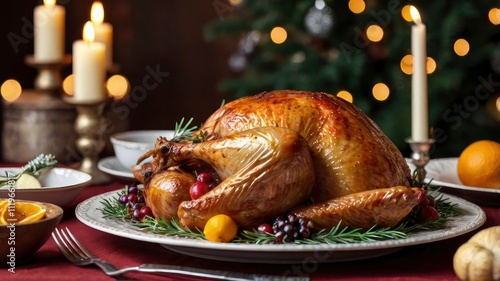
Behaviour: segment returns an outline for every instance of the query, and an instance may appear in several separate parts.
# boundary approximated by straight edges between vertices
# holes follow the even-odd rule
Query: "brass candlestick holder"
[[[418,187],[423,187],[426,174],[425,167],[430,160],[429,152],[431,147],[435,142],[434,138],[423,141],[415,141],[408,137],[405,141],[409,144],[412,151],[411,157],[412,163],[416,166],[415,175],[416,182]]]
[[[67,103],[75,106],[77,110],[77,117],[75,123],[75,129],[79,137],[76,139],[76,147],[83,157],[82,161],[76,168],[91,175],[93,185],[102,184],[110,182],[111,178],[99,170],[97,166],[98,156],[105,146],[105,127],[103,113],[103,109],[110,99],[106,98],[98,100],[79,100],[72,97],[64,97],[64,101]]]
[[[38,69],[38,74],[34,82],[35,89],[42,91],[49,94],[57,95],[59,96],[62,85],[62,79],[61,72],[62,68],[71,64],[72,60],[71,55],[65,55],[60,61],[46,62],[40,62],[35,60],[34,56],[25,56],[25,62],[27,65]]]

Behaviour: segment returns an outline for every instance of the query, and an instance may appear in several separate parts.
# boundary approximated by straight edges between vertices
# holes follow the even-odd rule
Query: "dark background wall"
[[[227,57],[234,50],[236,40],[208,42],[203,38],[203,28],[209,20],[223,20],[223,14],[214,7],[214,1],[146,0],[137,1],[129,0],[102,0],[105,10],[105,20],[114,26],[114,61],[121,66],[119,73],[127,77],[132,87],[141,86],[149,68],[170,73],[155,88],[148,90],[145,99],[141,98],[129,101],[135,105],[130,107],[129,129],[170,129],[183,117],[194,117],[199,124],[225,100],[231,99],[230,94],[217,91],[217,82],[231,75],[227,65]],[[43,2],[32,0],[4,0],[0,9],[0,82],[10,78],[17,79],[24,88],[33,88],[33,81],[37,72],[24,63],[25,56],[33,54],[33,41],[32,34],[33,8]],[[59,0],[58,3],[66,7],[66,54],[72,53],[72,43],[81,38],[84,23],[90,18],[90,10],[93,0]],[[23,40],[15,46],[9,39],[9,34],[19,35]],[[66,67],[63,72],[64,76],[71,74],[71,67]]]

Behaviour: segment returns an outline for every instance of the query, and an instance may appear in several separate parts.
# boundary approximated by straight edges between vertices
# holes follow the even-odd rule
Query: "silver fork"
[[[258,281],[308,281],[310,277],[296,277],[272,275],[252,274],[228,271],[216,270],[211,270],[180,266],[153,264],[145,264],[134,267],[128,267],[121,269],[116,268],[115,266],[97,257],[87,250],[83,246],[73,235],[67,227],[65,231],[56,228],[52,235],[55,242],[61,252],[69,261],[78,266],[84,266],[94,264],[103,270],[108,276],[122,277],[124,272],[133,271],[151,273],[162,273],[209,278],[213,280],[222,280],[245,281],[253,280]]]

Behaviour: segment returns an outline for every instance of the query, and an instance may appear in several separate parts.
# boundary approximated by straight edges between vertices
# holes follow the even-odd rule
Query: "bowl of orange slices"
[[[62,219],[63,213],[62,208],[56,205],[48,203],[35,201],[19,200],[11,198],[0,198],[0,262],[5,266],[15,267],[17,264],[21,264],[26,262],[46,243],[52,232]]]

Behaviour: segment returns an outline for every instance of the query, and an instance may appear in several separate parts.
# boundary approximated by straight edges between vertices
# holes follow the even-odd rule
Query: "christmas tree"
[[[434,1],[356,0],[345,1],[313,0],[292,1],[287,0],[249,1],[232,0],[228,3],[217,0],[212,3],[220,16],[206,26],[205,35],[210,41],[223,36],[236,36],[241,41],[227,63],[236,75],[220,83],[220,90],[233,92],[235,98],[275,89],[293,89],[325,92],[338,95],[354,103],[376,122],[405,154],[409,149],[404,139],[411,134],[411,77],[412,69],[410,4],[417,8],[427,28],[427,59],[429,110],[429,122],[436,140],[436,145],[431,157],[457,156],[468,144],[477,139],[489,139],[500,141],[500,76],[500,25],[500,10],[498,1]]]

